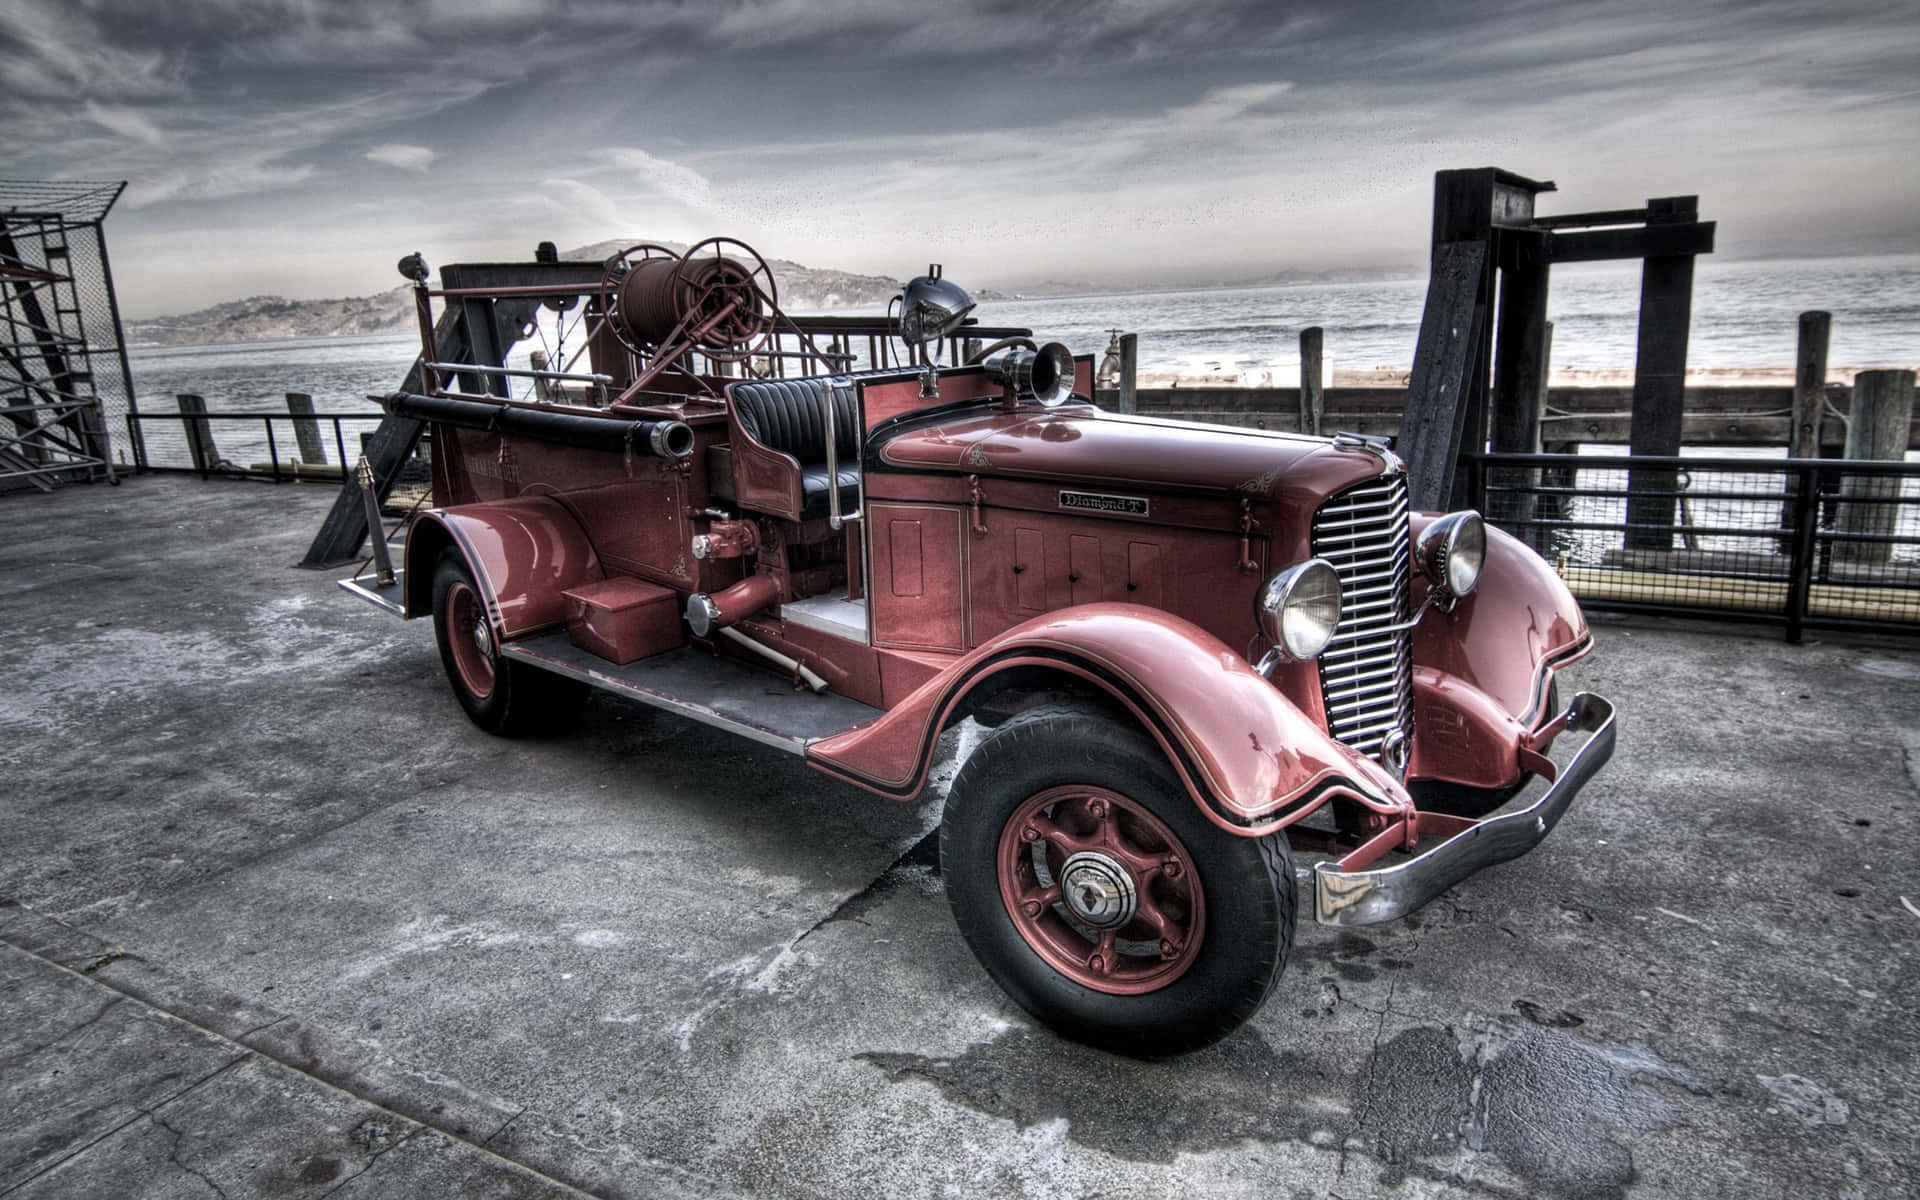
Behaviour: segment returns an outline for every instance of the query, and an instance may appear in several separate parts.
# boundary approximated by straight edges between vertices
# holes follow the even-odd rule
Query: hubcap
[[[1196,864],[1176,834],[1144,805],[1109,789],[1069,784],[1040,792],[1016,807],[1004,824],[997,851],[999,890],[1007,912],[1021,938],[1051,968],[1084,987],[1114,995],[1135,995],[1162,989],[1184,974],[1198,957],[1206,932],[1204,894]]]
[[[1107,855],[1096,852],[1079,852],[1070,857],[1063,866],[1060,875],[1063,898],[1073,914],[1083,922],[1096,928],[1120,927],[1133,919],[1136,905],[1136,891],[1132,878],[1123,866]]]

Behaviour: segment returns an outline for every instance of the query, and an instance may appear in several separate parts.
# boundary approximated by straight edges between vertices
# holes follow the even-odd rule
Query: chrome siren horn
[[[1010,388],[1016,397],[1035,399],[1045,407],[1055,407],[1072,397],[1075,378],[1075,365],[1070,351],[1063,343],[1051,342],[1034,349],[1023,346],[1009,346],[991,353],[982,362],[991,378]]]

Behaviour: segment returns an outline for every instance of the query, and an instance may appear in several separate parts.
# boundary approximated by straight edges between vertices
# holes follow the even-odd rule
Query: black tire
[[[1008,995],[1034,1016],[1068,1038],[1121,1054],[1151,1058],[1184,1053],[1209,1045],[1230,1033],[1260,1010],[1285,966],[1295,927],[1295,885],[1291,856],[1283,834],[1257,839],[1228,834],[1200,812],[1155,743],[1119,716],[1076,705],[1051,705],[1022,714],[988,737],[963,764],[946,799],[940,842],[942,872],[956,923],[977,958]],[[1101,789],[1145,810],[1175,835],[1192,864],[1203,901],[1204,924],[1185,971],[1156,990],[1122,996],[1088,986],[1048,963],[1020,930],[1001,891],[999,856],[1009,821],[1036,798],[1068,785]],[[1126,962],[1152,962],[1146,955]]]
[[[585,684],[500,656],[489,629],[473,641],[462,644],[453,639],[474,637],[468,630],[485,617],[470,613],[464,622],[456,613],[482,594],[460,552],[449,548],[441,554],[433,578],[433,616],[436,641],[443,666],[455,697],[470,719],[483,730],[500,736],[515,737],[552,732],[577,714],[588,692]],[[491,679],[469,678],[482,662]]]

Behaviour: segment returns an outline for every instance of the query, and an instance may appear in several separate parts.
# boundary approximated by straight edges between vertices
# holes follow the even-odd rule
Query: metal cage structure
[[[116,477],[110,428],[136,410],[102,223],[127,183],[0,181],[0,492]],[[140,466],[137,441],[125,466]]]

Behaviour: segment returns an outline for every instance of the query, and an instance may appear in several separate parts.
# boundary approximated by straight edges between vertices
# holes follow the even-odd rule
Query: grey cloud
[[[1395,3],[1006,0],[645,0],[636,4],[516,0],[217,0],[159,5],[118,0],[0,0],[0,117],[16,174],[134,178],[114,236],[132,309],[155,290],[140,251],[171,261],[193,238],[259,255],[199,274],[194,287],[336,293],[382,287],[395,238],[449,255],[524,252],[530,223],[554,238],[742,236],[781,256],[864,269],[892,269],[935,250],[985,283],[1049,274],[1151,276],[1233,268],[1419,261],[1432,169],[1492,162],[1563,180],[1566,205],[1614,206],[1669,191],[1700,192],[1729,250],[1757,250],[1782,237],[1912,249],[1920,182],[1894,178],[1875,195],[1834,190],[1832,178],[1907,153],[1920,122],[1920,16],[1910,3]]]

